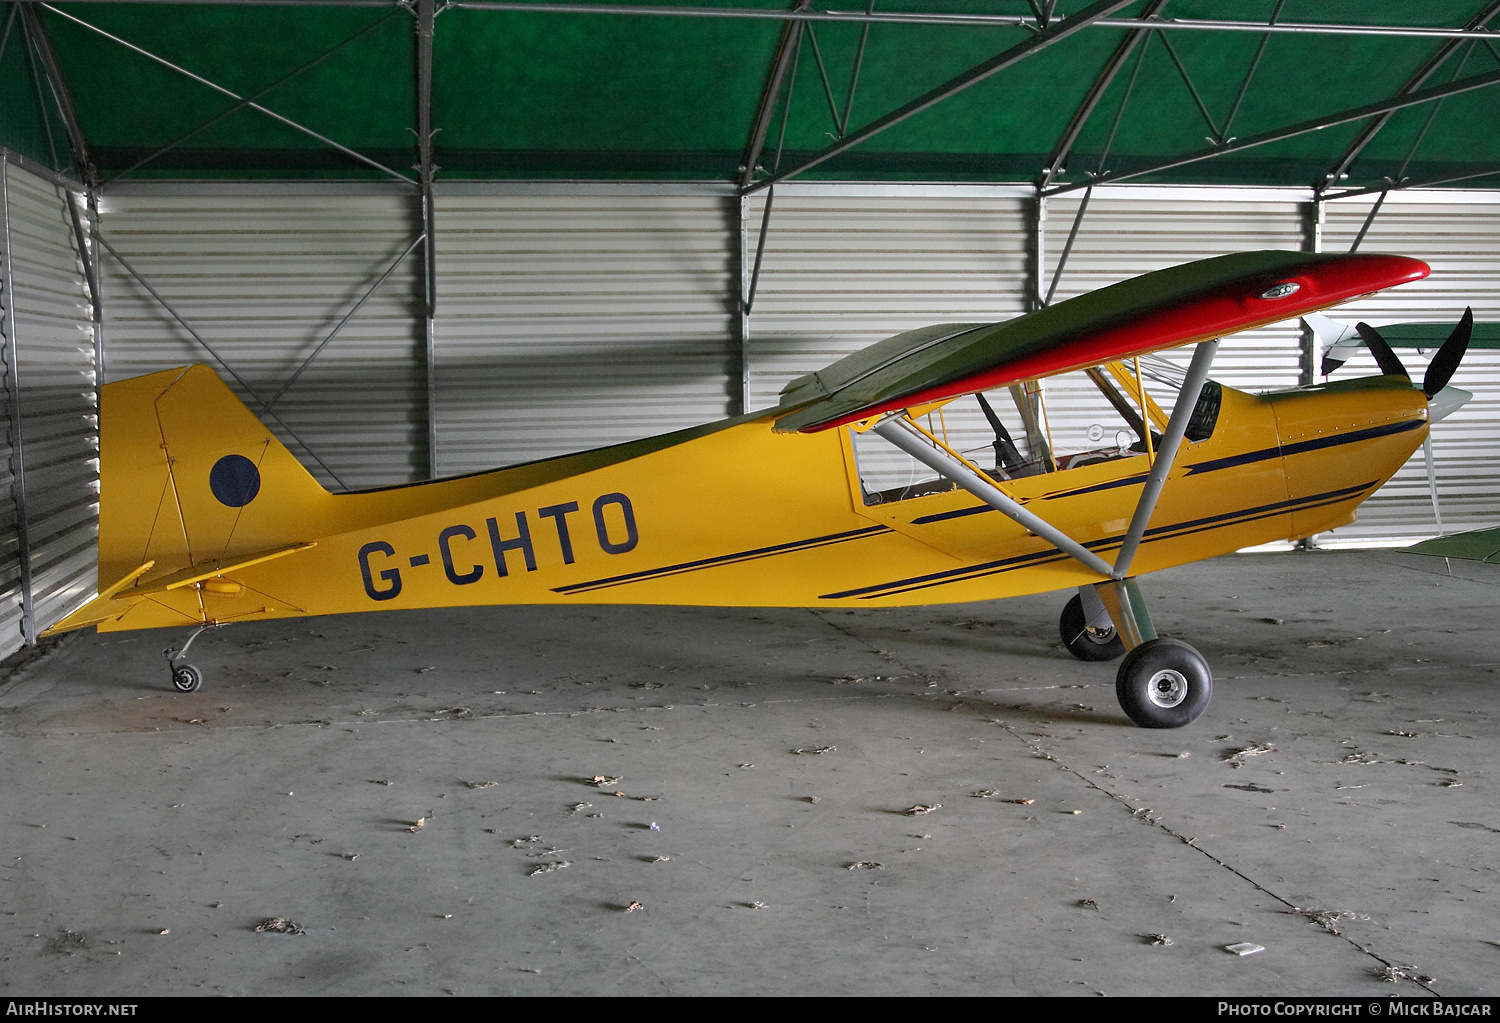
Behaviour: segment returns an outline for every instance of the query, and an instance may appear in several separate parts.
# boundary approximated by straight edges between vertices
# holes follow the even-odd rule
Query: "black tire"
[[[1114,660],[1125,653],[1124,645],[1113,626],[1103,630],[1092,630],[1088,628],[1082,605],[1081,597],[1075,594],[1066,604],[1061,614],[1060,625],[1061,638],[1071,654],[1081,660],[1095,662]]]
[[[188,664],[173,666],[172,673],[172,680],[175,690],[184,693],[190,693],[196,691],[202,684],[202,674],[196,667]]]
[[[1119,667],[1117,677],[1117,695],[1122,709],[1138,725],[1148,728],[1177,728],[1191,723],[1208,707],[1212,693],[1212,677],[1206,661],[1193,647],[1179,640],[1159,638],[1141,644],[1129,653]]]

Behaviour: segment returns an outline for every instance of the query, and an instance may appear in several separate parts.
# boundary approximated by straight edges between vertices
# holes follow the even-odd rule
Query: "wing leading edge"
[[[1316,254],[1267,250],[1215,257],[1157,271],[997,324],[949,324],[920,328],[880,341],[817,372],[793,380],[783,389],[776,432],[817,432],[899,409],[1222,336],[1300,316],[1353,298],[1426,277],[1430,267],[1417,259],[1383,254]]]

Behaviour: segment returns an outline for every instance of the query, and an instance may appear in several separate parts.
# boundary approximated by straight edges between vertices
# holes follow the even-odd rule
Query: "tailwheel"
[[[1062,612],[1060,622],[1060,633],[1064,644],[1071,654],[1080,660],[1096,662],[1114,660],[1125,652],[1124,644],[1113,625],[1101,627],[1089,625],[1080,596],[1075,595],[1067,603]]]
[[[1212,677],[1206,661],[1191,645],[1175,639],[1155,638],[1140,644],[1128,653],[1118,669],[1117,694],[1122,709],[1138,725],[1149,728],[1176,728],[1189,724],[1207,708],[1212,692]]]
[[[191,664],[180,664],[172,667],[172,681],[174,686],[179,692],[188,693],[196,691],[201,686],[203,678],[200,670]]]
[[[204,622],[196,627],[193,632],[181,647],[170,647],[162,651],[167,661],[173,685],[176,690],[183,693],[189,693],[199,690],[203,680],[202,672],[196,667],[180,661],[194,641],[206,631],[220,627],[217,622]]]

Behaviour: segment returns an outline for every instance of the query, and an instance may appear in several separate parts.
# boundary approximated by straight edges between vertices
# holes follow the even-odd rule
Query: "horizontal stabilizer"
[[[1376,254],[1320,254],[1262,251],[1214,257],[1147,274],[999,324],[949,324],[921,328],[881,341],[822,370],[793,380],[783,391],[775,427],[778,432],[815,432],[915,405],[1219,337],[1289,319],[1428,275],[1428,265],[1412,258]]]
[[[117,619],[145,598],[221,578],[250,567],[315,547],[315,542],[295,544],[268,551],[236,557],[228,563],[205,563],[151,578],[141,579],[155,565],[155,561],[147,561],[117,582],[101,591],[98,596],[44,632],[48,635]]]

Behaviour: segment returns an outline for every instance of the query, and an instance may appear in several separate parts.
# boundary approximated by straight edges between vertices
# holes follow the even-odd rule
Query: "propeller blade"
[[[1409,374],[1384,338],[1371,326],[1363,321],[1356,324],[1356,329],[1365,342],[1383,374],[1402,376],[1410,379]]]
[[[1424,376],[1423,391],[1429,399],[1435,396],[1449,381],[1463,358],[1470,340],[1473,324],[1472,307],[1467,309],[1452,333],[1432,359]]]

